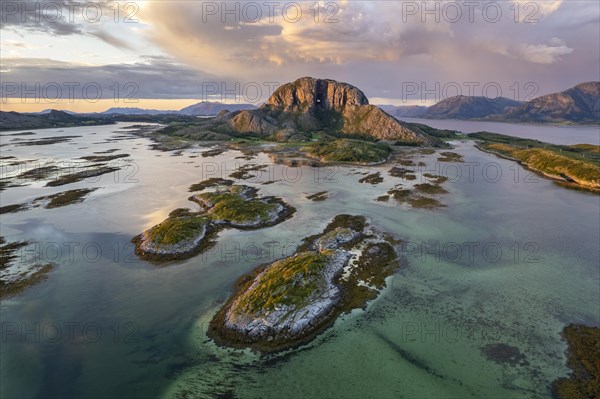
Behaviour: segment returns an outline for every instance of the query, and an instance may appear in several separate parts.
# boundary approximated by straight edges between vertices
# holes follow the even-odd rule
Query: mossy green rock
[[[208,216],[217,224],[225,224],[237,227],[259,227],[265,225],[275,224],[286,211],[286,206],[280,201],[273,198],[260,198],[256,197],[256,190],[250,187],[234,185],[219,191],[202,193],[191,197],[191,200],[198,203],[206,211]]]
[[[387,145],[362,141],[357,140],[340,139],[332,141],[316,143],[306,147],[307,154],[318,159],[323,162],[357,163],[368,164],[372,164],[384,162],[388,158],[391,153],[391,149]]]
[[[214,244],[211,240],[221,229],[230,227],[244,229],[256,229],[275,225],[294,215],[295,209],[278,198],[272,197],[258,197],[256,189],[250,187],[233,185],[226,181],[230,185],[220,186],[221,180],[199,184],[208,187],[214,184],[225,189],[201,193],[188,198],[201,206],[202,210],[198,212],[180,208],[172,211],[167,219],[133,238],[132,242],[136,245],[136,254],[142,258],[159,261],[184,259],[194,256]]]

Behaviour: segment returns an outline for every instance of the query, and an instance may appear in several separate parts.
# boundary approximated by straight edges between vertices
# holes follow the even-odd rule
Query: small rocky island
[[[353,309],[364,307],[368,301],[376,298],[379,292],[385,285],[385,278],[391,275],[399,266],[392,239],[379,232],[361,216],[339,215],[320,234],[306,238],[295,254],[267,265],[260,266],[237,281],[234,293],[210,322],[208,334],[217,344],[239,348],[250,348],[264,353],[280,351],[308,342],[334,323],[338,316]]]
[[[187,259],[201,252],[213,244],[212,239],[221,229],[229,227],[240,229],[257,229],[275,225],[280,223],[293,215],[296,210],[279,198],[273,197],[259,197],[255,188],[241,185],[233,185],[232,181],[221,179],[212,179],[193,185],[190,191],[203,190],[213,187],[214,191],[203,192],[192,196],[190,200],[200,205],[201,209],[198,213],[187,209],[175,209],[166,220],[133,238],[132,242],[136,245],[136,254],[144,259],[162,261]]]

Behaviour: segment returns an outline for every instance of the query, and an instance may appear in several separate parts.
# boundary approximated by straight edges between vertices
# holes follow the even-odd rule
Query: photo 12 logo
[[[101,84],[98,82],[27,82],[3,82],[0,86],[1,99],[3,103],[14,101],[25,103],[46,103],[51,104],[63,101],[73,103],[80,100],[91,103],[95,103],[103,99],[111,99],[116,103],[139,103],[137,96],[139,92],[139,87],[137,83],[131,82],[122,83],[116,82],[112,82],[108,84]]]
[[[401,1],[401,23],[475,23],[479,22],[490,23],[498,23],[504,20],[520,23],[534,24],[539,22],[541,14],[539,2],[495,1]]]
[[[470,97],[485,97],[492,100],[506,98],[516,101],[529,101],[536,97],[540,90],[539,85],[535,82],[514,82],[508,85],[504,85],[498,82],[492,81],[483,82],[471,81],[458,82],[458,81],[441,82],[409,81],[403,81],[401,84],[401,97],[403,103],[416,102],[428,103],[429,102],[438,102],[448,98],[459,96]]]
[[[139,3],[132,1],[119,2],[115,1],[81,1],[6,1],[2,0],[0,4],[1,23],[12,22],[54,24],[79,24],[83,23],[96,24],[102,22],[125,23],[139,23],[138,14],[140,10]]]
[[[541,247],[538,242],[530,241],[499,242],[491,241],[442,242],[437,241],[415,242],[402,242],[401,253],[403,260],[411,262],[432,263],[447,262],[468,265],[489,265],[505,263],[522,264],[536,264],[540,262],[539,256]]]
[[[118,343],[137,343],[139,339],[139,326],[134,322],[128,321],[106,324],[90,321],[43,322],[19,322],[3,321],[0,325],[0,343],[5,344],[77,344],[93,344],[101,342]]]
[[[282,20],[288,23],[298,23],[302,21],[311,21],[314,23],[332,24],[341,22],[337,18],[340,12],[340,6],[337,2],[329,1],[287,1],[283,2],[273,1],[265,1],[261,2],[251,1],[233,1],[223,2],[204,1],[201,3],[202,19],[202,23],[213,23],[217,22],[222,24],[233,23],[255,24],[256,23],[274,23]]]
[[[205,81],[201,83],[201,101],[217,101],[227,103],[258,103],[270,97],[281,84],[280,82],[257,82],[253,81],[247,82]]]

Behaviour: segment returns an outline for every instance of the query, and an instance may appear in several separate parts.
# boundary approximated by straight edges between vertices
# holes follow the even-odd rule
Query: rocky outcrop
[[[349,84],[327,79],[319,79],[308,77],[304,77],[293,82],[282,85],[275,91],[266,103],[264,108],[271,108],[281,110],[285,112],[310,112],[315,113],[319,110],[333,110],[338,112],[342,112],[348,107],[355,107],[369,104],[368,99],[361,90]]]
[[[580,324],[570,324],[563,329],[562,336],[568,345],[567,354],[567,366],[571,369],[571,373],[567,378],[563,377],[556,380],[552,383],[552,397],[556,399],[591,398],[597,398],[600,391],[600,328],[596,326],[588,326]]]
[[[277,121],[269,116],[258,110],[252,111],[242,111],[233,115],[228,121],[229,127],[239,132],[251,132],[263,136],[271,136],[278,130],[277,125]]]
[[[343,135],[373,138],[378,140],[397,141],[409,144],[439,144],[438,140],[429,136],[419,129],[415,129],[391,116],[376,106],[370,105],[366,96],[361,90],[349,84],[327,79],[319,79],[306,77],[283,85],[277,89],[263,106],[255,110],[247,110],[228,113],[206,122],[206,127],[218,132],[232,131],[236,134],[250,134],[275,141],[309,141],[314,132],[323,132],[336,136]]]
[[[409,143],[434,144],[436,140],[432,139],[392,117],[377,107],[372,105],[368,105],[345,110],[343,114],[344,122],[341,131],[346,134],[353,135],[362,135],[371,136],[379,140],[394,141],[399,141]]]
[[[297,336],[326,316],[340,299],[340,289],[334,282],[334,278],[348,262],[350,254],[343,251],[333,251],[327,257],[325,263],[319,273],[317,287],[310,296],[310,300],[300,307],[292,303],[283,303],[275,305],[272,309],[261,309],[257,311],[250,309],[246,302],[247,296],[260,289],[268,269],[257,276],[246,293],[235,300],[230,307],[225,320],[225,328],[243,333],[250,339],[259,340],[263,337],[278,337],[282,335]],[[291,261],[308,258],[316,255],[310,251],[294,255]],[[283,268],[287,259],[271,265],[274,268]]]
[[[331,325],[340,314],[365,305],[369,299],[374,299],[385,284],[385,279],[398,267],[396,253],[386,238],[366,222],[363,216],[338,215],[327,227],[323,233],[307,238],[294,255],[258,268],[238,281],[233,295],[211,321],[208,334],[219,344],[236,347],[248,347],[264,352],[280,351],[307,342]]]

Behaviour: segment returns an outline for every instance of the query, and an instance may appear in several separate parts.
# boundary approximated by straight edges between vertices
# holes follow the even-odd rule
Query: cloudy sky
[[[120,1],[11,1],[1,0],[1,36],[2,110],[35,111],[52,108],[80,111],[102,111],[110,107],[130,107],[178,109],[201,100],[260,103],[266,99],[276,86],[303,76],[330,78],[348,82],[362,89],[373,104],[426,105],[455,94],[499,96],[522,100],[565,89],[583,81],[600,80],[600,1],[519,1],[282,1]]]

